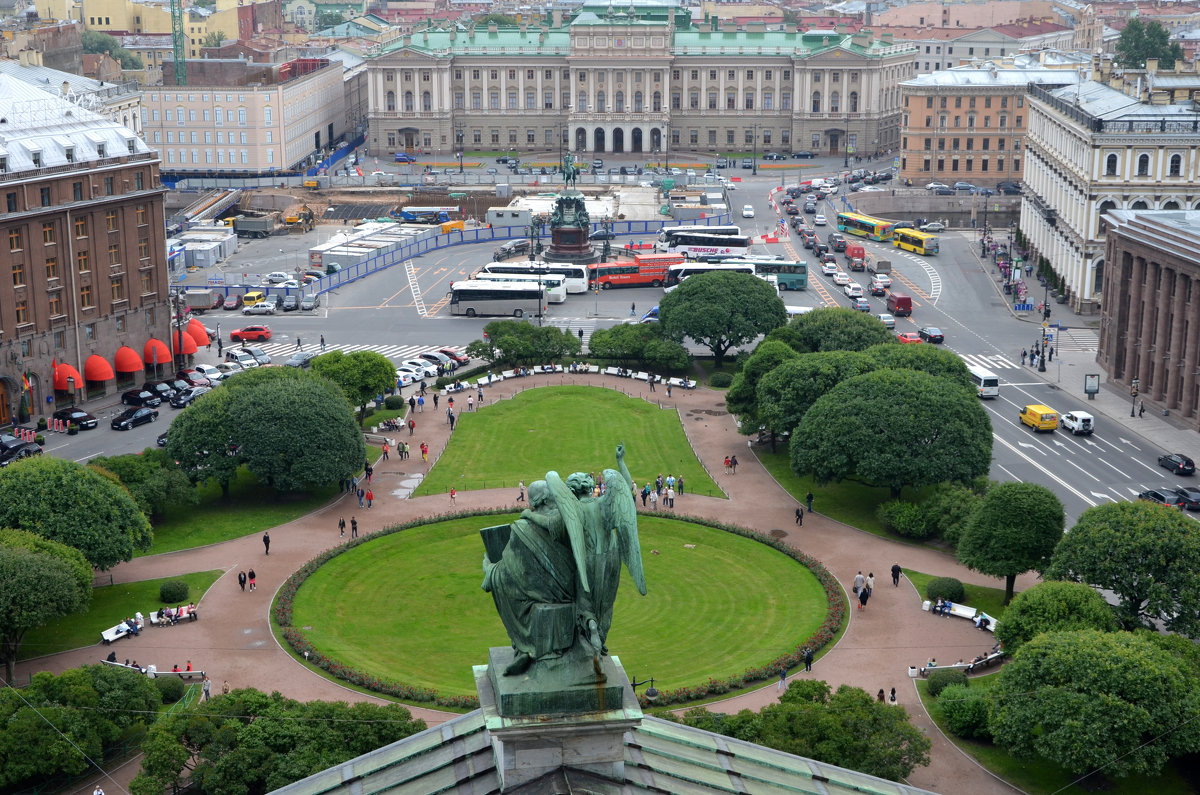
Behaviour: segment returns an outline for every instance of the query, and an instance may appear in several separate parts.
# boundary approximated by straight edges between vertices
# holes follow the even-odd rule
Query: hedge
[[[272,611],[273,617],[289,647],[299,655],[308,654],[307,661],[337,678],[368,690],[407,701],[460,709],[474,709],[480,707],[476,696],[442,696],[435,689],[415,686],[359,670],[324,653],[309,642],[303,632],[292,625],[294,597],[303,583],[325,563],[369,540],[415,527],[466,517],[512,514],[511,508],[494,508],[435,515],[393,526],[350,540],[339,546],[327,550],[303,565],[287,579],[277,594]],[[832,642],[845,622],[848,606],[844,592],[837,580],[818,560],[778,540],[749,529],[688,515],[675,515],[676,519],[717,529],[758,541],[790,557],[813,572],[824,590],[828,605],[825,619],[816,632],[791,651],[760,667],[748,668],[741,673],[684,688],[660,691],[654,706],[694,701],[741,689],[751,684],[776,679],[781,668],[795,668],[803,662],[803,649],[810,648],[815,652]],[[638,698],[644,708],[652,705],[640,693]]]

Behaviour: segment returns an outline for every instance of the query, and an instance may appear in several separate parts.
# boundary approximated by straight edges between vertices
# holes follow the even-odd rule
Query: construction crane
[[[187,84],[186,67],[186,55],[183,25],[183,11],[182,0],[170,0],[175,81],[176,85],[183,86]]]

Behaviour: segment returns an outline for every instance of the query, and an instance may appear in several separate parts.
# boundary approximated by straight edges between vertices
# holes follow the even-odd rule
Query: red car
[[[269,327],[265,325],[251,325],[243,328],[234,330],[230,334],[230,341],[235,342],[268,341],[271,339],[272,333]]]
[[[175,376],[177,380],[184,380],[190,387],[203,386],[207,387],[212,386],[211,380],[195,369],[185,369],[177,372]]]
[[[470,361],[469,357],[464,353],[452,348],[443,348],[438,351],[447,356],[459,364],[465,364]]]
[[[897,335],[898,343],[905,344],[921,344],[923,341],[918,333],[912,332],[904,332]]]

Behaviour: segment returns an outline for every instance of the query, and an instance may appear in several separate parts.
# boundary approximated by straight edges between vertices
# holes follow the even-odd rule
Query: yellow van
[[[261,291],[251,291],[243,294],[243,306],[253,306],[266,300],[265,292]]]
[[[1047,406],[1038,404],[1024,406],[1019,415],[1021,422],[1038,432],[1045,431],[1052,432],[1057,429],[1059,422],[1058,412]]]

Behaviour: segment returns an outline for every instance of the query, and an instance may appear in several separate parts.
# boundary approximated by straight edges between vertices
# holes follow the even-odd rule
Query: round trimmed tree
[[[1016,595],[1005,611],[1004,618],[995,629],[995,634],[1010,655],[1020,649],[1022,645],[1041,633],[1090,629],[1101,631],[1115,631],[1118,627],[1112,609],[1095,589],[1080,583],[1057,581],[1045,581]]]
[[[1018,482],[1010,482],[993,486],[978,505],[960,538],[958,549],[959,560],[970,568],[981,573],[1005,578],[1005,605],[1012,601],[1016,576],[1030,570],[1043,570],[1062,536],[1065,523],[1065,511],[1057,497],[1042,485]]]
[[[776,291],[768,282],[746,273],[710,272],[688,277],[662,299],[659,310],[659,320],[665,334],[670,338],[680,340],[686,337],[708,348],[713,354],[716,367],[720,368],[729,350],[746,344],[786,322],[786,310]]]

